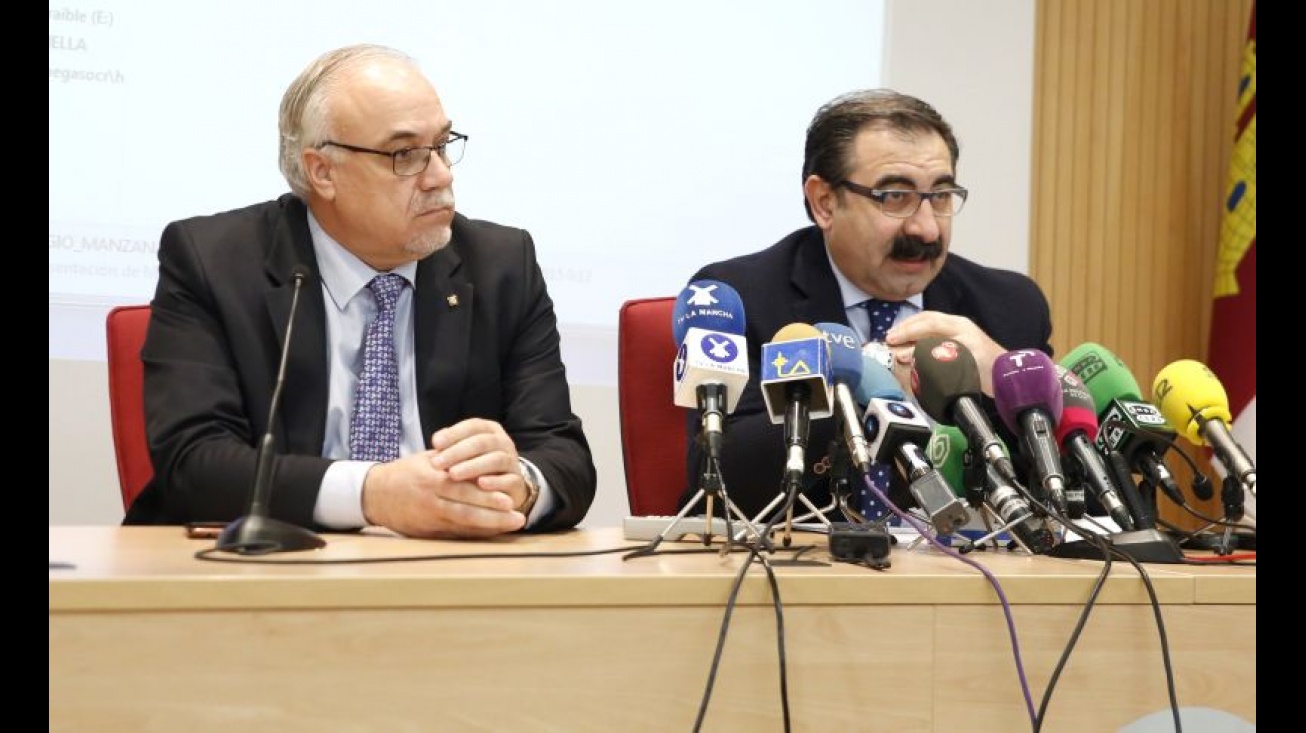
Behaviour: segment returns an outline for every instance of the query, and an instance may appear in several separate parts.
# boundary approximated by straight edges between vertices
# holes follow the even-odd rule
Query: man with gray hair
[[[487,537],[511,531],[571,528],[584,517],[595,495],[596,473],[580,420],[572,411],[553,307],[529,232],[456,214],[452,183],[469,136],[456,131],[434,88],[410,57],[387,47],[360,44],[328,52],[310,64],[286,90],[280,109],[280,166],[292,193],[237,210],[171,222],[161,235],[157,286],[143,356],[148,439],[155,477],[128,510],[125,525],[233,520],[247,513],[261,435],[275,436],[269,518],[306,528],[349,531],[374,524],[413,537]],[[289,343],[283,388],[277,387],[283,340]],[[274,425],[269,410],[278,391],[284,391]]]

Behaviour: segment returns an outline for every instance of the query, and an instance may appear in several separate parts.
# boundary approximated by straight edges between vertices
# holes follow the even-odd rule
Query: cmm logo
[[[733,362],[738,358],[739,354],[736,344],[730,339],[709,333],[700,340],[700,347],[705,355],[710,359],[716,362],[723,363]]]
[[[718,287],[717,283],[705,286],[697,286],[691,283],[687,287],[694,292],[686,301],[686,305],[707,306],[717,305],[719,301],[712,293]]]

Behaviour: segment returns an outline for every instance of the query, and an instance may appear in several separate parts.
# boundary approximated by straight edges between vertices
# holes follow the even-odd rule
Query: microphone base
[[[258,555],[316,549],[326,546],[326,542],[316,534],[300,526],[263,516],[248,515],[230,522],[221,532],[216,543],[216,549],[243,555]]]
[[[1155,528],[1117,533],[1103,537],[1112,547],[1139,562],[1171,564],[1179,564],[1185,561],[1183,553],[1175,541]],[[1103,560],[1103,550],[1085,540],[1077,540],[1058,545],[1050,549],[1046,554],[1053,557]]]

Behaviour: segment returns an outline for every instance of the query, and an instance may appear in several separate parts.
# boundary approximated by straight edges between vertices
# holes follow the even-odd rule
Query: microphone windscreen
[[[958,398],[966,396],[978,399],[982,395],[980,377],[977,363],[971,351],[958,341],[949,338],[929,337],[917,342],[914,347],[911,380],[912,390],[920,406],[935,422],[951,425],[954,421],[949,412],[952,405]]]
[[[799,385],[805,385],[810,391],[809,411],[812,418],[831,417],[832,409],[830,347],[821,331],[806,323],[791,323],[778,330],[771,341],[762,345],[760,384],[771,421],[778,424],[785,420],[787,404]]]
[[[968,446],[966,438],[960,429],[952,426],[936,425],[932,433],[927,448],[927,456],[931,463],[944,479],[955,496],[966,500],[965,471],[964,458]]]
[[[1020,415],[1030,409],[1041,409],[1055,425],[1060,420],[1063,404],[1061,387],[1056,375],[1054,362],[1043,352],[1035,349],[1022,349],[1005,352],[996,358],[993,365],[994,400],[1000,416],[1006,426],[1014,433],[1021,434]]]
[[[689,328],[694,328],[742,336],[746,327],[744,306],[738,292],[728,284],[714,280],[698,280],[690,283],[678,296],[672,314],[673,341],[680,346]]]
[[[836,323],[823,322],[815,324],[815,328],[822,332],[829,347],[830,355],[831,376],[834,381],[853,386],[857,385],[861,380],[863,369],[860,340],[854,331],[848,326]]]
[[[906,397],[898,381],[890,371],[877,359],[873,356],[868,354],[861,354],[862,368],[861,378],[855,389],[854,395],[859,404],[869,405],[872,398],[876,398],[900,401],[905,401]]]
[[[815,338],[824,339],[820,331],[810,324],[796,322],[785,325],[776,332],[771,340],[772,343],[778,343]]]
[[[1138,382],[1121,359],[1104,347],[1088,341],[1069,352],[1060,362],[1080,377],[1092,397],[1097,412],[1100,416],[1112,400],[1142,401],[1142,397]]]
[[[1207,444],[1201,432],[1202,424],[1209,420],[1216,420],[1229,424],[1233,422],[1226,391],[1216,375],[1203,363],[1188,358],[1170,363],[1158,372],[1152,386],[1153,397],[1152,402],[1158,407],[1168,423],[1195,445]]]
[[[1059,445],[1063,445],[1066,437],[1081,430],[1090,441],[1095,439],[1098,429],[1098,422],[1095,405],[1090,394],[1081,379],[1067,367],[1057,364],[1056,369],[1062,393],[1063,411],[1056,428],[1056,439]]]

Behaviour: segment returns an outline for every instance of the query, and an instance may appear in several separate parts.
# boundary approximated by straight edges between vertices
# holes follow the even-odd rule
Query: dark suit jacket
[[[255,447],[265,430],[292,298],[291,269],[302,262],[313,274],[302,289],[290,346],[282,402],[274,430],[276,453],[270,515],[309,528],[321,478],[331,462],[321,456],[326,422],[328,379],[325,307],[303,201],[288,193],[279,199],[228,212],[170,223],[163,232],[159,252],[159,277],[143,350],[147,432],[155,476],[126,514],[124,524],[159,524],[201,520],[229,521],[247,513],[255,465]],[[424,436],[467,417],[481,417],[501,422],[523,456],[539,468],[558,497],[558,507],[537,529],[572,527],[585,516],[596,490],[596,473],[580,421],[572,412],[553,308],[528,232],[457,215],[450,244],[417,264],[414,298],[415,351],[421,428]]]
[[[759,386],[761,348],[782,327],[791,323],[815,324],[823,322],[848,324],[838,285],[826,254],[820,229],[814,226],[799,229],[765,250],[704,266],[690,280],[715,279],[735,287],[744,303],[750,377],[735,410],[726,420],[721,471],[729,498],[751,518],[780,493],[784,459],[784,427],[770,422]],[[968,317],[1006,349],[1038,348],[1052,356],[1050,311],[1046,298],[1035,282],[1023,274],[982,266],[950,252],[944,266],[923,293],[925,309]],[[700,457],[696,437],[700,431],[698,412],[688,412],[687,488],[681,506],[697,491]],[[827,456],[835,420],[812,420],[806,454],[810,477],[812,464]],[[828,506],[830,496],[824,479],[814,480],[804,492],[819,509]],[[986,410],[1010,449],[1015,450],[1014,438],[1003,430],[991,400],[986,398]],[[915,506],[902,491],[892,494],[898,506]]]

